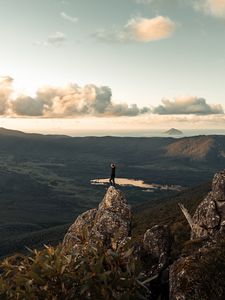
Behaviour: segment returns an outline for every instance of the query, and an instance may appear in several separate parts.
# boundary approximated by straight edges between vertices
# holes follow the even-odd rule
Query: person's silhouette
[[[114,163],[111,163],[111,176],[109,181],[111,186],[114,186],[115,188],[115,173],[116,167]]]

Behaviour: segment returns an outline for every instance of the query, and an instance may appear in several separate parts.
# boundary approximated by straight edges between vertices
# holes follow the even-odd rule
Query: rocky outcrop
[[[169,282],[170,288],[170,300],[225,300],[225,294],[224,284],[225,274],[225,257],[224,248],[225,244],[223,240],[212,245],[204,245],[198,249],[195,250],[192,254],[185,257],[182,257],[175,261],[170,268],[170,278]]]
[[[91,234],[91,237],[95,238],[96,237],[102,240],[106,245],[110,246],[114,249],[116,249],[123,243],[124,243],[131,233],[131,209],[128,204],[123,193],[114,187],[110,187],[107,192],[103,200],[99,205],[94,222]]]
[[[207,268],[211,268],[210,274],[217,275],[217,270],[214,265],[215,259],[222,251],[218,245],[219,237],[225,237],[225,171],[215,174],[212,184],[212,189],[198,206],[193,217],[181,203],[179,205],[187,220],[191,228],[191,239],[187,242],[185,247],[187,248],[175,262],[171,263],[170,252],[172,237],[168,226],[156,225],[146,231],[143,237],[143,240],[133,245],[132,260],[140,259],[141,263],[144,267],[141,271],[142,276],[148,279],[144,281],[146,289],[149,291],[149,299],[158,299],[159,295],[167,299],[170,293],[170,300],[213,299],[211,294],[206,291],[205,287]],[[69,249],[79,254],[85,254],[84,250],[89,247],[100,243],[106,248],[116,250],[121,249],[132,236],[131,227],[132,216],[131,209],[128,204],[123,193],[114,187],[109,187],[102,201],[96,209],[92,209],[80,215],[69,229],[63,241],[63,249],[65,252]],[[217,299],[223,299],[223,291],[217,291]],[[212,278],[207,278],[209,283]]]
[[[164,225],[158,226],[160,225],[155,225],[155,226],[145,232],[143,240],[143,245],[144,249],[148,254],[152,256],[152,259],[156,261],[157,269],[157,271],[161,271],[168,264],[168,260],[171,244],[171,236],[170,231],[168,226]]]
[[[170,268],[169,282],[170,284],[170,300],[209,299],[224,299],[223,290],[219,291],[215,297],[206,290],[207,279],[209,283],[211,278],[207,278],[207,273],[216,276],[217,272],[215,265],[219,263],[215,260],[220,258],[216,251],[221,252],[220,243],[225,237],[225,171],[215,173],[212,183],[212,189],[201,203],[200,203],[192,217],[181,203],[180,207],[186,218],[191,228],[191,239],[188,244],[193,247],[188,255],[182,257],[175,261]],[[195,243],[200,245],[196,247]],[[219,279],[222,276],[218,274]]]
[[[194,255],[186,257],[177,260],[170,268],[169,284],[170,288],[170,300],[188,300],[193,299],[191,300],[197,299],[195,300],[206,299],[208,298],[201,298],[198,296],[202,293],[196,288],[196,283],[199,283],[203,274],[200,275],[200,272],[197,270],[199,262],[199,257]]]
[[[90,246],[94,246],[96,242],[101,244],[110,249],[117,250],[118,248],[123,251],[123,247],[130,238],[131,240],[131,226],[132,216],[131,209],[128,204],[123,193],[119,190],[113,187],[109,187],[102,201],[99,205],[97,209],[92,209],[80,215],[75,221],[69,229],[63,240],[63,252],[66,253],[70,252],[71,250],[79,255],[85,254],[85,250]],[[132,259],[142,261],[144,268],[142,271],[142,275],[146,278],[154,278],[149,281],[146,287],[150,291],[151,295],[158,295],[162,286],[168,288],[168,273],[163,272],[168,266],[168,259],[171,243],[171,238],[170,231],[168,226],[157,226],[157,225],[149,229],[145,233],[142,241],[133,245]]]
[[[66,249],[72,247],[73,251],[79,251],[80,247],[86,243],[90,238],[93,226],[93,225],[97,211],[97,209],[92,209],[86,212],[85,212],[79,216],[77,218],[70,228],[64,238],[63,243],[63,247],[66,252]]]
[[[195,212],[192,220],[194,224],[198,225],[198,228],[196,225],[195,230],[193,229],[191,233],[191,239],[201,238],[205,238],[209,236],[213,236],[219,230],[220,226],[220,216],[217,210],[217,205],[215,200],[214,199],[213,192],[210,192],[204,200],[200,203]]]
[[[212,182],[212,191],[208,193],[205,199],[200,203],[192,217],[188,214],[187,210],[181,205],[180,206],[191,227],[191,239],[202,238],[214,238],[218,235],[224,235],[225,227],[225,171],[223,171],[215,174],[214,178]]]
[[[79,249],[87,245],[92,244],[96,242],[101,242],[108,247],[113,249],[117,249],[129,236],[131,231],[131,210],[127,202],[123,193],[114,187],[110,187],[107,191],[103,200],[99,205],[98,209],[93,209],[86,212],[79,216],[74,223],[69,229],[63,240],[63,248],[65,249],[72,246],[73,249],[79,251]]]

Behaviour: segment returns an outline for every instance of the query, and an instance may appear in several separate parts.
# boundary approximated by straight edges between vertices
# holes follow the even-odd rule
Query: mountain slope
[[[181,139],[173,143],[166,147],[166,155],[170,157],[176,157],[189,158],[193,160],[201,160],[206,158],[208,154],[212,149],[216,142],[214,137],[213,137],[199,136],[201,137],[191,138],[187,138]]]
[[[138,138],[116,137],[93,137],[75,138],[69,137],[36,135],[0,129],[0,242],[5,254],[9,244],[4,237],[10,238],[10,243],[21,244],[23,239],[33,235],[41,236],[41,231],[50,230],[58,226],[66,226],[74,221],[74,218],[86,210],[96,206],[105,191],[105,187],[91,185],[90,180],[98,178],[107,178],[110,173],[110,164],[113,160],[117,165],[117,177],[143,180],[147,183],[168,184],[176,184],[189,187],[211,180],[213,174],[225,164],[225,136],[213,136],[176,139],[172,138]],[[127,187],[122,187],[131,205],[157,203],[152,200],[168,196],[168,191],[144,192],[141,188]],[[176,148],[173,152],[168,155],[168,147]],[[183,155],[186,146],[193,151],[188,151]],[[43,238],[43,243],[51,239],[47,238]],[[210,147],[203,147],[209,143]],[[196,159],[196,151],[199,151]]]
[[[133,230],[134,239],[138,240],[143,237],[144,232],[156,224],[161,225],[169,224],[177,235],[183,234],[182,240],[188,240],[189,228],[178,206],[178,202],[182,202],[192,213],[211,188],[211,184],[208,182],[199,186],[188,189],[184,191],[180,192],[173,196],[160,199],[152,200],[151,202],[136,206],[133,207],[134,214],[133,215]],[[63,225],[53,226],[49,228],[44,228],[32,231],[28,233],[24,232],[16,236],[12,235],[4,238],[2,242],[2,246],[0,250],[0,257],[2,257],[13,254],[15,252],[27,252],[25,247],[32,248],[42,248],[44,244],[48,244],[55,245],[61,242],[67,229],[68,229],[70,225],[69,223]],[[76,215],[71,219],[71,223],[75,220]]]
[[[169,225],[174,227],[180,223],[189,231],[189,226],[186,221],[183,215],[178,206],[178,203],[183,203],[188,209],[192,214],[197,206],[204,198],[211,189],[211,182],[207,182],[198,186],[190,188],[181,192],[180,192],[173,196],[160,199],[152,200],[151,202],[137,206],[135,207],[134,218],[134,233],[137,239],[149,228],[157,224],[160,225]]]

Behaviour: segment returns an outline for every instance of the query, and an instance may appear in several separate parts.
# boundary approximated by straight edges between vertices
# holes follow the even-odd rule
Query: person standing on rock
[[[114,163],[111,163],[111,176],[109,181],[111,186],[114,186],[115,188],[115,173],[116,167]]]

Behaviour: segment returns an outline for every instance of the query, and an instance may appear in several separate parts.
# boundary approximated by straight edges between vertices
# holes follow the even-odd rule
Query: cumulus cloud
[[[221,105],[209,105],[204,98],[192,97],[184,97],[180,98],[176,98],[173,100],[167,99],[163,99],[162,102],[163,104],[158,106],[153,109],[153,113],[161,115],[175,115],[182,114],[187,115],[185,114],[205,115],[218,114],[222,114],[224,113],[223,109]]]
[[[225,17],[225,0],[194,0],[193,5],[194,3],[194,7],[196,10],[200,10],[207,14],[211,15],[216,17],[223,18]]]
[[[48,36],[47,40],[45,41],[36,41],[34,44],[38,46],[48,46],[50,45],[55,47],[59,47],[63,45],[66,40],[66,37],[64,33],[60,32],[56,32]]]
[[[25,95],[21,95],[14,100],[16,101],[11,101],[11,109],[16,115],[23,116],[42,116],[43,112],[43,103],[40,101],[31,97]]]
[[[13,80],[14,79],[8,76],[2,76],[4,77],[0,77],[0,115],[4,114],[6,112],[8,105],[9,98],[11,94],[13,91],[12,86]]]
[[[98,86],[91,84],[81,87],[78,85],[74,84],[63,87],[54,87],[48,86],[37,89],[35,98],[27,95],[20,95],[13,98],[12,79],[6,76],[0,88],[0,115],[19,116],[31,116],[55,118],[77,117],[86,116],[108,117],[113,116],[136,116],[150,111],[148,107],[140,108],[135,104],[129,106],[127,103],[114,103],[112,100],[112,93],[110,88],[106,86]]]
[[[97,86],[93,84],[89,84],[84,86],[80,86],[76,84],[71,84],[63,87],[47,86],[42,87],[37,90],[35,96],[31,96],[23,94],[16,94],[13,88],[13,79],[7,76],[5,77],[0,77],[0,115],[5,116],[20,117],[67,118],[73,118],[90,116],[93,117],[110,117],[125,116],[130,117],[141,116],[145,117],[154,116],[158,118],[174,117],[193,118],[194,116],[204,117],[216,115],[220,114],[224,116],[224,112],[221,105],[209,105],[204,98],[190,97],[177,98],[173,100],[167,99],[162,99],[162,104],[154,108],[145,107],[139,108],[137,104],[129,105],[126,103],[117,103],[112,100],[112,90],[107,86]]]
[[[61,12],[60,15],[64,20],[74,23],[77,23],[78,22],[78,18],[76,17],[71,16],[64,12]]]
[[[113,42],[130,42],[134,41],[139,42],[150,42],[163,39],[169,38],[174,32],[176,28],[176,23],[171,20],[170,18],[162,16],[158,16],[152,19],[139,17],[132,18],[120,29],[115,28],[110,31],[100,30],[93,35],[100,41]]]

